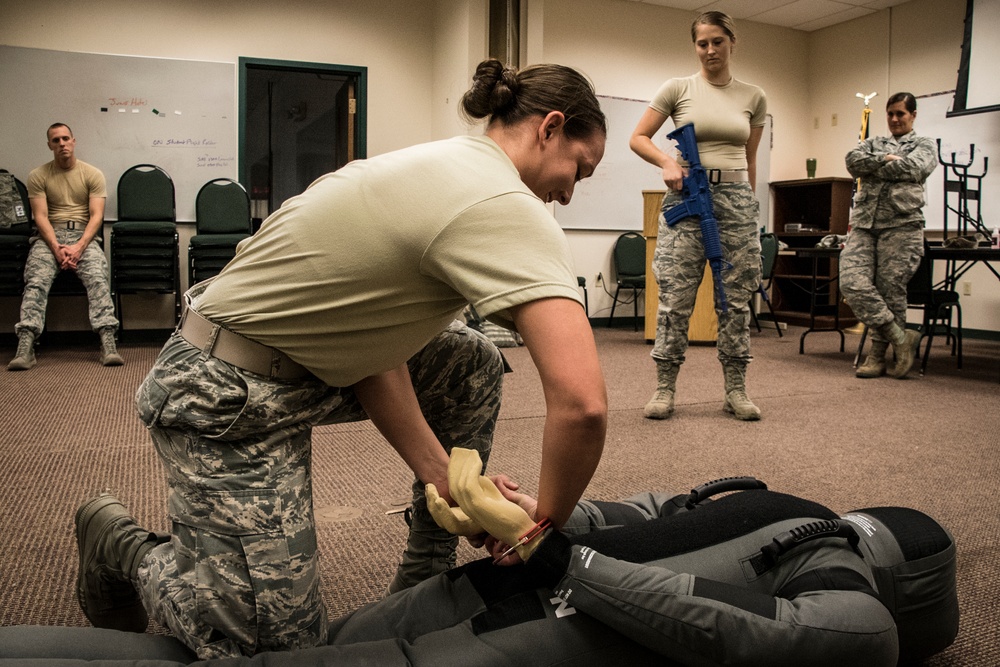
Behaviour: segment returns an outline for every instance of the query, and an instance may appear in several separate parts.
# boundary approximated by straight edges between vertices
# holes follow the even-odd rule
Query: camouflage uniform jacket
[[[922,209],[925,203],[924,182],[938,165],[935,144],[931,138],[917,136],[913,131],[901,137],[874,137],[861,143],[846,155],[846,166],[851,176],[861,179],[861,185],[855,197],[851,217],[852,228],[882,229],[896,227],[915,222],[924,223]],[[902,160],[886,161],[885,157],[890,154],[899,156]]]

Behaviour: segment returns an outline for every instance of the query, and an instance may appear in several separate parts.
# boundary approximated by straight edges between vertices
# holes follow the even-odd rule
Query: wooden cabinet
[[[796,257],[795,248],[812,248],[827,234],[847,235],[853,179],[832,177],[772,182],[770,186],[773,209],[772,227],[779,240],[788,245],[788,250],[780,251],[774,268],[771,295],[775,316],[779,321],[802,326],[812,326],[816,321],[810,316],[819,314],[832,322],[832,308],[839,308],[840,326],[850,326],[857,322],[852,312],[839,296],[838,281],[838,259],[834,256],[826,258]],[[815,263],[816,281],[813,275]]]
[[[655,341],[658,303],[658,284],[652,272],[652,261],[659,229],[659,217],[665,190],[643,190],[644,207],[643,234],[646,240],[646,273],[644,334],[646,341],[651,343]],[[713,280],[710,268],[706,261],[705,268],[705,275],[699,288],[689,324],[688,338],[690,343],[714,344],[718,337],[718,320],[714,307]]]

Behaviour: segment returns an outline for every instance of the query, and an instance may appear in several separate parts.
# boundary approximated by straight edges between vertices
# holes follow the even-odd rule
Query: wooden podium
[[[644,333],[646,341],[651,343],[655,341],[658,303],[658,285],[652,271],[652,263],[658,232],[660,211],[665,190],[643,190],[643,234],[646,240],[645,328]],[[705,273],[697,294],[695,306],[690,319],[688,336],[691,343],[715,344],[718,338],[718,320],[714,307],[713,280],[710,267],[706,261]]]

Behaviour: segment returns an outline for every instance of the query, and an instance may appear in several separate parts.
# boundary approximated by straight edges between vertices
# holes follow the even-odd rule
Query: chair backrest
[[[218,234],[251,233],[250,199],[245,189],[240,183],[228,178],[218,178],[205,183],[198,192],[196,199],[196,234]]]
[[[613,251],[613,260],[617,277],[627,277],[644,276],[646,271],[645,251],[646,242],[643,236],[634,232],[628,232],[619,236],[615,243]]]
[[[174,184],[169,175],[160,167],[150,164],[140,164],[132,167],[125,171],[120,178],[117,185],[118,221],[176,221]]]
[[[773,272],[777,257],[778,249],[778,239],[774,233],[769,232],[761,234],[760,239],[762,262],[762,281],[770,280]]]

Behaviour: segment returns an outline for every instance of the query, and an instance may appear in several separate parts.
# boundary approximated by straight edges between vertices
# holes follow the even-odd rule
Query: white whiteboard
[[[77,140],[76,157],[101,169],[107,180],[106,220],[117,218],[116,182],[127,168],[142,163],[152,163],[164,168],[174,181],[178,221],[194,221],[194,197],[205,182],[220,177],[237,178],[237,121],[235,101],[236,64],[66,52],[5,46],[0,46],[0,125],[0,165],[25,182],[31,170],[53,159],[45,139],[47,127],[56,121],[69,124]]]
[[[982,182],[980,205],[983,217],[989,230],[998,224],[997,210],[1000,204],[1000,112],[988,112],[947,118],[946,114],[953,104],[953,91],[917,98],[917,116],[914,126],[915,132],[919,135],[941,140],[941,156],[950,162],[954,161],[964,164],[968,162],[970,145],[976,145],[973,161],[967,172],[971,175],[983,174],[984,157],[989,157],[988,171]],[[943,229],[945,200],[944,191],[945,168],[940,164],[926,181],[926,204],[924,210],[927,229],[938,230]],[[956,214],[949,213],[949,230],[955,230]],[[953,207],[957,202],[957,196],[953,192],[949,201]],[[956,174],[951,172],[948,179],[957,180]],[[971,210],[975,213],[974,205]]]
[[[567,206],[555,205],[555,217],[564,229],[643,231],[643,190],[665,190],[660,169],[644,161],[629,148],[629,139],[639,120],[649,105],[648,101],[598,95],[598,99],[608,119],[608,133],[605,155],[594,174],[577,185],[571,203]],[[757,156],[757,193],[761,210],[760,226],[765,227],[767,222],[772,117],[768,115]],[[665,136],[675,128],[672,121],[669,117],[653,141],[664,151],[672,151],[674,143]]]
[[[1000,105],[1000,89],[995,72],[996,63],[1000,60],[1000,0],[974,0],[967,98],[965,108],[970,109]]]

